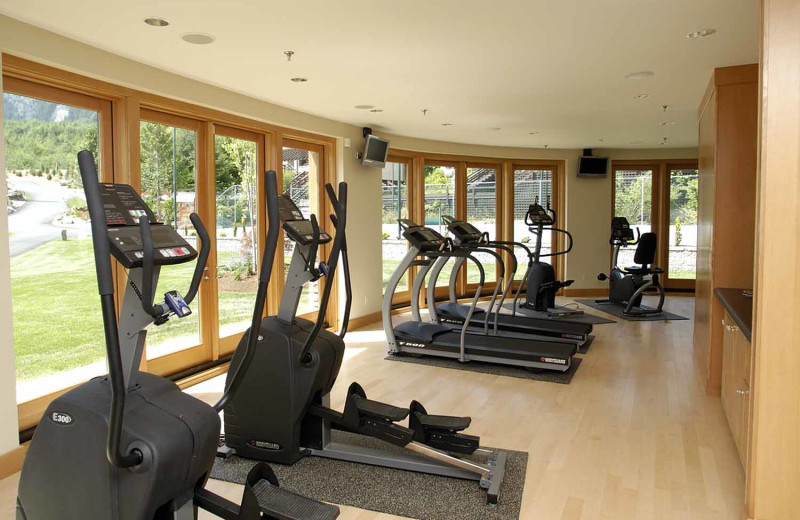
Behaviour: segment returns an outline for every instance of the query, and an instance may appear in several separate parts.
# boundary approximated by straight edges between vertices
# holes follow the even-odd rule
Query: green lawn
[[[13,320],[17,378],[24,381],[104,360],[105,354],[103,329],[90,239],[51,242],[11,259]],[[221,325],[245,321],[251,317],[254,296],[248,293],[222,292],[219,297]],[[183,335],[197,333],[199,325],[196,300],[191,306],[196,313],[182,320],[172,320],[163,326],[150,329],[148,341],[151,345],[165,342]],[[195,263],[165,268],[160,280],[159,293],[171,288],[186,292]]]

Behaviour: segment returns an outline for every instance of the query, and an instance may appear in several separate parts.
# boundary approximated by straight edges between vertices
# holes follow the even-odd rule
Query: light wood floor
[[[361,382],[370,397],[405,407],[412,398],[420,400],[431,412],[473,416],[472,434],[480,435],[484,445],[529,452],[529,459],[521,520],[668,520],[743,520],[744,474],[718,398],[705,397],[701,384],[700,367],[692,352],[692,322],[622,322],[594,327],[596,338],[570,386],[409,364],[385,361],[385,336],[378,326],[348,334],[348,353],[332,396],[332,405],[341,408],[347,386],[354,380]],[[0,481],[0,520],[12,520],[17,476]],[[693,316],[693,298],[668,298],[665,308],[685,316]],[[396,518],[343,506],[341,520],[366,520]],[[214,400],[223,382],[218,378],[192,388],[191,392],[207,400]],[[241,491],[238,485],[211,481],[209,488],[238,502]]]

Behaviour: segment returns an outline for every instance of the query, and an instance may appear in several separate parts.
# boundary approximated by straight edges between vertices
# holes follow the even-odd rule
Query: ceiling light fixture
[[[498,131],[502,129],[501,127],[491,127],[493,128],[489,128],[489,130],[494,131]]]
[[[529,132],[529,135],[537,135],[541,133],[542,132],[536,131],[532,131],[534,132]]]
[[[143,20],[145,21],[143,22],[151,26],[158,27],[164,27],[170,25],[169,21],[165,19],[157,17],[149,17]]]
[[[208,34],[200,33],[187,33],[180,36],[184,41],[191,44],[200,45],[205,45],[213,43],[215,40],[214,36]]]
[[[606,140],[603,138],[599,138],[598,140],[599,142],[603,142]]]
[[[645,99],[652,97],[652,94],[646,93],[648,94],[639,94],[634,96],[634,99],[640,100]]]
[[[453,124],[451,123],[441,123],[441,126],[450,127],[448,126],[453,126]]]
[[[374,108],[374,105],[362,104],[361,105],[357,105],[354,107],[355,109],[364,110],[369,110]]]
[[[716,29],[710,28],[707,28],[692,32],[685,36],[690,39],[695,39],[704,38],[711,35],[715,34],[717,32]]]
[[[659,125],[662,126],[671,126],[675,124],[674,122],[668,121],[666,122],[660,122]]]
[[[290,81],[298,83],[303,83],[308,81],[308,79],[303,77],[294,77],[290,79],[292,80]]]
[[[651,77],[655,75],[655,73],[651,71],[640,71],[634,72],[629,74],[624,77],[627,79],[638,80],[645,79]]]
[[[286,55],[287,61],[291,62],[292,60],[292,58],[295,53],[294,51],[288,50],[284,52],[285,57]]]
[[[370,112],[375,113],[381,113],[384,111],[381,109],[371,109]]]

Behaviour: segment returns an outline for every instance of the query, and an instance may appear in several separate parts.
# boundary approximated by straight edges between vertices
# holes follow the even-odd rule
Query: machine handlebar
[[[111,393],[106,455],[110,463],[119,468],[128,468],[141,464],[144,456],[139,449],[133,449],[126,453],[121,450],[122,427],[126,400],[126,391],[122,366],[117,319],[113,294],[114,290],[107,223],[100,193],[100,186],[93,154],[86,149],[78,153],[78,161],[91,222],[93,246],[96,266],[98,287],[101,300]]]
[[[274,259],[278,246],[278,241],[281,228],[278,202],[277,175],[274,170],[270,170],[265,173],[265,188],[267,203],[268,228],[266,242],[262,258],[256,300],[247,339],[246,348],[242,361],[233,373],[221,398],[213,407],[220,412],[228,403],[238,390],[255,355],[263,315],[266,302],[268,288],[274,265]]]
[[[323,293],[320,302],[317,319],[312,330],[307,337],[300,353],[299,360],[303,363],[308,363],[312,361],[309,351],[323,325],[328,304],[332,290],[332,284],[330,278],[335,274],[338,261],[345,240],[347,197],[347,184],[344,182],[339,182],[339,190],[338,209],[335,210],[338,222],[337,230],[329,257],[328,268],[328,273],[329,279],[325,284]],[[312,214],[312,223],[316,221]]]

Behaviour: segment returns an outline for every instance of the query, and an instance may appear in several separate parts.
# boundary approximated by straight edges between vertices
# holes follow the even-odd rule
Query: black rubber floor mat
[[[583,299],[582,300],[576,300],[580,303],[609,314],[621,319],[629,321],[671,321],[688,320],[689,318],[666,311],[658,314],[639,316],[627,316],[623,314],[624,307],[610,303],[600,304],[595,302],[595,300]],[[642,304],[641,309],[651,309]]]
[[[505,474],[497,505],[487,505],[486,492],[474,481],[457,479],[316,457],[305,457],[291,466],[271,464],[282,487],[317,500],[410,518],[433,520],[517,520],[520,514],[528,456],[525,452],[506,450],[507,455]],[[248,472],[256,462],[234,456],[228,459],[217,459],[210,478],[243,484]],[[394,450],[399,449],[372,438],[336,431],[332,431],[332,439],[336,442]]]
[[[569,318],[551,318],[546,313],[529,309],[518,307],[516,314],[533,318],[550,319],[554,321],[563,321],[575,323],[598,325],[616,323],[616,321],[599,316],[587,313]],[[503,305],[504,309],[507,309],[509,313],[513,310],[513,303],[508,303]],[[572,310],[572,307],[567,307],[568,310]]]
[[[581,362],[581,358],[573,357],[570,368],[564,372],[550,371],[552,370],[530,371],[521,367],[473,361],[462,363],[454,359],[429,356],[417,357],[410,355],[403,355],[399,356],[389,355],[385,359],[390,360],[458,370],[462,370],[490,374],[562,384],[569,384],[574,376]]]

